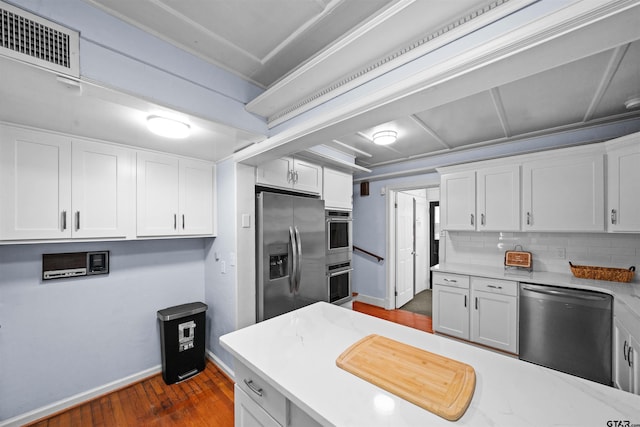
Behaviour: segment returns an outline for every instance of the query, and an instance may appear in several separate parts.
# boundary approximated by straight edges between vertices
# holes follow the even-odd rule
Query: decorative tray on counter
[[[611,281],[622,282],[628,283],[632,281],[635,273],[635,266],[632,266],[628,269],[614,268],[591,266],[574,265],[569,261],[570,268],[574,276],[580,278]]]
[[[474,393],[476,380],[475,371],[470,365],[378,335],[372,334],[358,341],[345,350],[336,360],[337,366],[379,387],[450,421],[458,420],[464,414],[470,403]]]

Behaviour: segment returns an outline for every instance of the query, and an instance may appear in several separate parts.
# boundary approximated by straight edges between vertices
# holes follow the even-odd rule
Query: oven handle
[[[352,219],[350,218],[335,218],[331,217],[333,218],[326,218],[326,222],[352,222]]]
[[[346,268],[348,269],[344,269],[330,273],[329,272],[329,277],[333,277],[347,273],[348,273],[354,270],[353,268]]]

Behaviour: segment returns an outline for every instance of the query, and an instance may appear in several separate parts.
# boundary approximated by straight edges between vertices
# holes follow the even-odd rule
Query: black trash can
[[[205,369],[205,317],[207,305],[200,302],[195,302],[166,308],[157,312],[157,316],[161,323],[162,370],[163,378],[166,384],[172,384],[190,378]]]

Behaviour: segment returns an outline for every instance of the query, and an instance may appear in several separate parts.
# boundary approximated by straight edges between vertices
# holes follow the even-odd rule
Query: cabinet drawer
[[[518,296],[518,282],[497,279],[493,279],[477,277],[471,277],[471,286],[474,291],[481,291],[495,293],[512,296]]]
[[[456,287],[465,289],[469,289],[469,276],[463,275],[444,273],[437,272],[433,274],[433,284],[436,285]]]
[[[280,424],[284,426],[287,425],[287,399],[279,392],[262,378],[236,359],[235,362],[235,377],[237,386],[247,394],[267,412],[272,417]]]

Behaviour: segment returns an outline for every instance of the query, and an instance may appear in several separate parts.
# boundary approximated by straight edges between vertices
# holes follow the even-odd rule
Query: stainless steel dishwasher
[[[593,291],[520,283],[519,355],[520,359],[608,385],[612,385],[612,299],[611,295]]]

